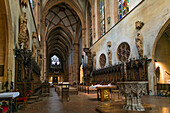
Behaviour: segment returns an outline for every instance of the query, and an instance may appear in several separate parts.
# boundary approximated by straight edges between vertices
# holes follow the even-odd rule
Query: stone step
[[[28,100],[28,104],[32,104],[36,102],[36,100]]]
[[[29,99],[27,100],[36,100],[40,97],[38,96],[32,96],[27,98]]]
[[[42,96],[43,97],[49,96],[51,94],[47,93],[43,93]]]

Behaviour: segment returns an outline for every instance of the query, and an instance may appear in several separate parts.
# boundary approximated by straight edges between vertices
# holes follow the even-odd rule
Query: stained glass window
[[[123,18],[129,11],[129,0],[118,0],[119,4],[118,5],[118,10],[119,20]]]
[[[31,5],[34,10],[35,5],[34,0],[30,0]]]
[[[51,64],[52,66],[56,66],[60,65],[60,63],[59,58],[55,55],[54,54],[51,58]]]
[[[105,13],[104,0],[100,0],[100,25],[101,31],[100,29],[101,35],[102,37],[105,33]]]

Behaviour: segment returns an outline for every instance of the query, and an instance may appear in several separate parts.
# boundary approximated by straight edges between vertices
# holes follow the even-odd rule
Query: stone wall
[[[117,64],[119,61],[117,57],[117,49],[120,43],[125,42],[127,42],[130,46],[130,51],[131,51],[129,59],[139,57],[137,49],[135,43],[135,38],[137,35],[137,31],[135,27],[135,23],[136,21],[140,21],[144,22],[144,24],[143,28],[139,31],[143,37],[144,41],[143,43],[144,55],[153,60],[152,55],[155,39],[156,39],[158,34],[162,27],[165,23],[170,17],[169,8],[170,7],[169,0],[163,0],[165,1],[157,0],[158,1],[150,0],[146,0],[148,1],[144,1],[131,12],[124,18],[106,34],[91,47],[91,53],[96,52],[96,68],[100,68],[99,61],[99,56],[103,53],[105,54],[107,58],[105,67],[106,66],[108,66],[109,60],[108,62],[107,50],[108,52],[107,42],[111,40],[111,46],[110,50],[112,51],[112,64]],[[149,66],[149,70],[148,74],[149,78],[149,88],[150,90],[154,90],[153,75],[154,77],[154,67],[152,62]]]
[[[0,22],[0,26],[2,25],[3,27],[1,28],[6,29],[6,31],[2,33],[0,31],[0,33],[2,37],[3,33],[6,33],[6,47],[2,47],[5,51],[4,50],[3,54],[5,53],[6,54],[4,58],[6,59],[1,59],[0,63],[2,63],[3,62],[6,66],[5,73],[3,74],[5,74],[4,78],[0,77],[0,82],[5,82],[7,79],[7,73],[9,73],[8,80],[10,84],[11,80],[11,77],[13,82],[15,77],[15,54],[13,50],[14,49],[15,49],[18,42],[19,29],[20,25],[19,26],[20,19],[19,21],[21,14],[22,16],[22,12],[26,12],[27,23],[27,27],[29,36],[29,41],[30,45],[29,49],[32,50],[32,43],[33,45],[32,34],[34,32],[36,32],[36,27],[34,23],[34,19],[32,13],[31,8],[28,2],[28,6],[25,8],[26,7],[21,7],[20,0],[5,0],[5,4],[0,5],[1,6],[0,10],[2,9],[6,9],[6,14],[5,13],[5,11],[0,11],[2,13],[7,16],[3,19],[7,22]],[[36,42],[36,46],[39,47],[40,47],[40,45],[37,37]],[[3,46],[4,46],[5,43],[4,43],[0,45]],[[11,75],[11,70],[12,72],[12,78]],[[2,19],[1,17],[0,21]],[[1,50],[0,55],[2,51]],[[6,24],[7,26],[4,25]],[[2,39],[1,37],[0,40]],[[5,36],[4,37],[5,39]]]

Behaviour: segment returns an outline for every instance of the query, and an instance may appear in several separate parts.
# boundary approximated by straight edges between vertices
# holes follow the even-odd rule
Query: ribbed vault
[[[76,27],[79,27],[80,21],[80,20],[78,16],[74,10],[68,5],[64,3],[53,6],[50,10],[49,8],[48,13],[45,17],[46,36],[46,49],[47,65],[48,67],[50,63],[50,59],[53,55],[57,55],[61,61],[61,62],[65,63],[69,54],[73,49],[74,41],[75,41],[76,33],[77,32],[80,30]]]

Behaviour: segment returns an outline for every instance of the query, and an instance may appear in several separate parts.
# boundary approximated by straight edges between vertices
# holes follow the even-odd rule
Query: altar
[[[110,95],[111,89],[116,89],[116,85],[96,85],[94,86],[89,87],[92,88],[96,88],[97,90],[97,99],[100,101],[106,101],[110,100]]]

